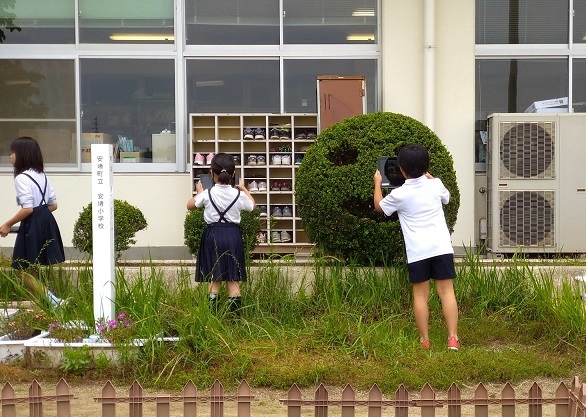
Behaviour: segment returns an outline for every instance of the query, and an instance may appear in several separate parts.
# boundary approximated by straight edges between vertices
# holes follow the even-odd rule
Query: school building
[[[319,124],[318,76],[365,77],[365,112],[386,111],[405,114],[423,122],[436,133],[453,156],[462,201],[452,239],[457,251],[482,245],[491,224],[489,163],[487,156],[487,117],[492,113],[577,114],[586,111],[586,0],[51,0],[16,0],[14,5],[0,4],[0,18],[5,18],[0,53],[0,222],[16,213],[9,144],[16,136],[29,135],[40,140],[48,173],[58,197],[59,208],[55,213],[65,245],[70,250],[74,224],[83,207],[91,202],[90,143],[112,143],[117,151],[114,166],[114,197],[138,206],[145,216],[149,227],[137,234],[137,244],[125,255],[127,259],[191,259],[183,242],[184,207],[193,190],[195,145],[210,152],[226,149],[245,158],[250,155],[241,129],[265,127],[266,142],[257,142],[254,152],[268,158],[265,181],[294,179],[294,168],[269,167],[273,148],[268,136],[271,126],[289,127],[293,149],[278,150],[296,156],[295,126],[309,135]],[[294,189],[278,195],[269,190],[258,198],[268,204],[294,205]],[[283,226],[293,233],[292,243],[303,240],[302,220],[293,218]],[[11,254],[14,234],[0,241],[2,250]],[[240,174],[247,175],[246,160],[241,160]]]

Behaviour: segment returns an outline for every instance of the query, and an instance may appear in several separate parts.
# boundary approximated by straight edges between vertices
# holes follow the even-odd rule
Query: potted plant
[[[19,358],[23,356],[25,352],[25,342],[38,339],[48,335],[48,331],[49,325],[52,320],[44,311],[38,308],[29,308],[25,309],[18,309],[11,314],[7,314],[0,318],[0,362],[5,362]]]

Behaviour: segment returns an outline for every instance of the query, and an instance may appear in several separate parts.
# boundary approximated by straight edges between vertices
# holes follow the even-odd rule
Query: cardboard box
[[[123,163],[135,163],[140,162],[140,153],[138,152],[120,152],[120,162]]]
[[[562,98],[551,99],[533,102],[525,111],[525,113],[563,113],[568,112],[568,97],[560,97]]]
[[[110,143],[111,137],[110,135],[102,133],[82,133],[80,145],[81,149],[81,163],[91,163],[91,144],[99,144]]]

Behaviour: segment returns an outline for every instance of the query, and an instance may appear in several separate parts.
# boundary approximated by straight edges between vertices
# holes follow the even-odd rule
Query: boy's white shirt
[[[442,205],[449,203],[450,193],[439,178],[429,179],[424,175],[418,178],[407,179],[402,186],[392,190],[379,204],[386,216],[392,215],[396,210],[398,214],[405,242],[408,264],[435,256],[454,253],[448,228],[446,223]]]
[[[211,204],[208,192],[211,192],[213,201],[220,211],[224,211],[236,197],[238,190],[230,185],[217,184],[210,188],[196,195],[194,203],[197,208],[204,207],[204,219],[208,224],[217,222],[220,216]],[[229,222],[239,224],[241,220],[241,211],[252,211],[254,207],[252,200],[241,190],[238,200],[223,217]]]

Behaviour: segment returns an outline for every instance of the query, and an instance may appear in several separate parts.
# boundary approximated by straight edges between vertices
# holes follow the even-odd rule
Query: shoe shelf
[[[220,152],[224,152],[235,156],[236,170],[253,196],[261,212],[262,227],[256,252],[265,252],[294,253],[310,251],[312,246],[308,240],[302,221],[297,212],[295,197],[295,174],[308,148],[315,140],[317,133],[317,114],[190,114],[192,192],[195,192],[195,186],[200,174],[209,172],[208,156]]]

